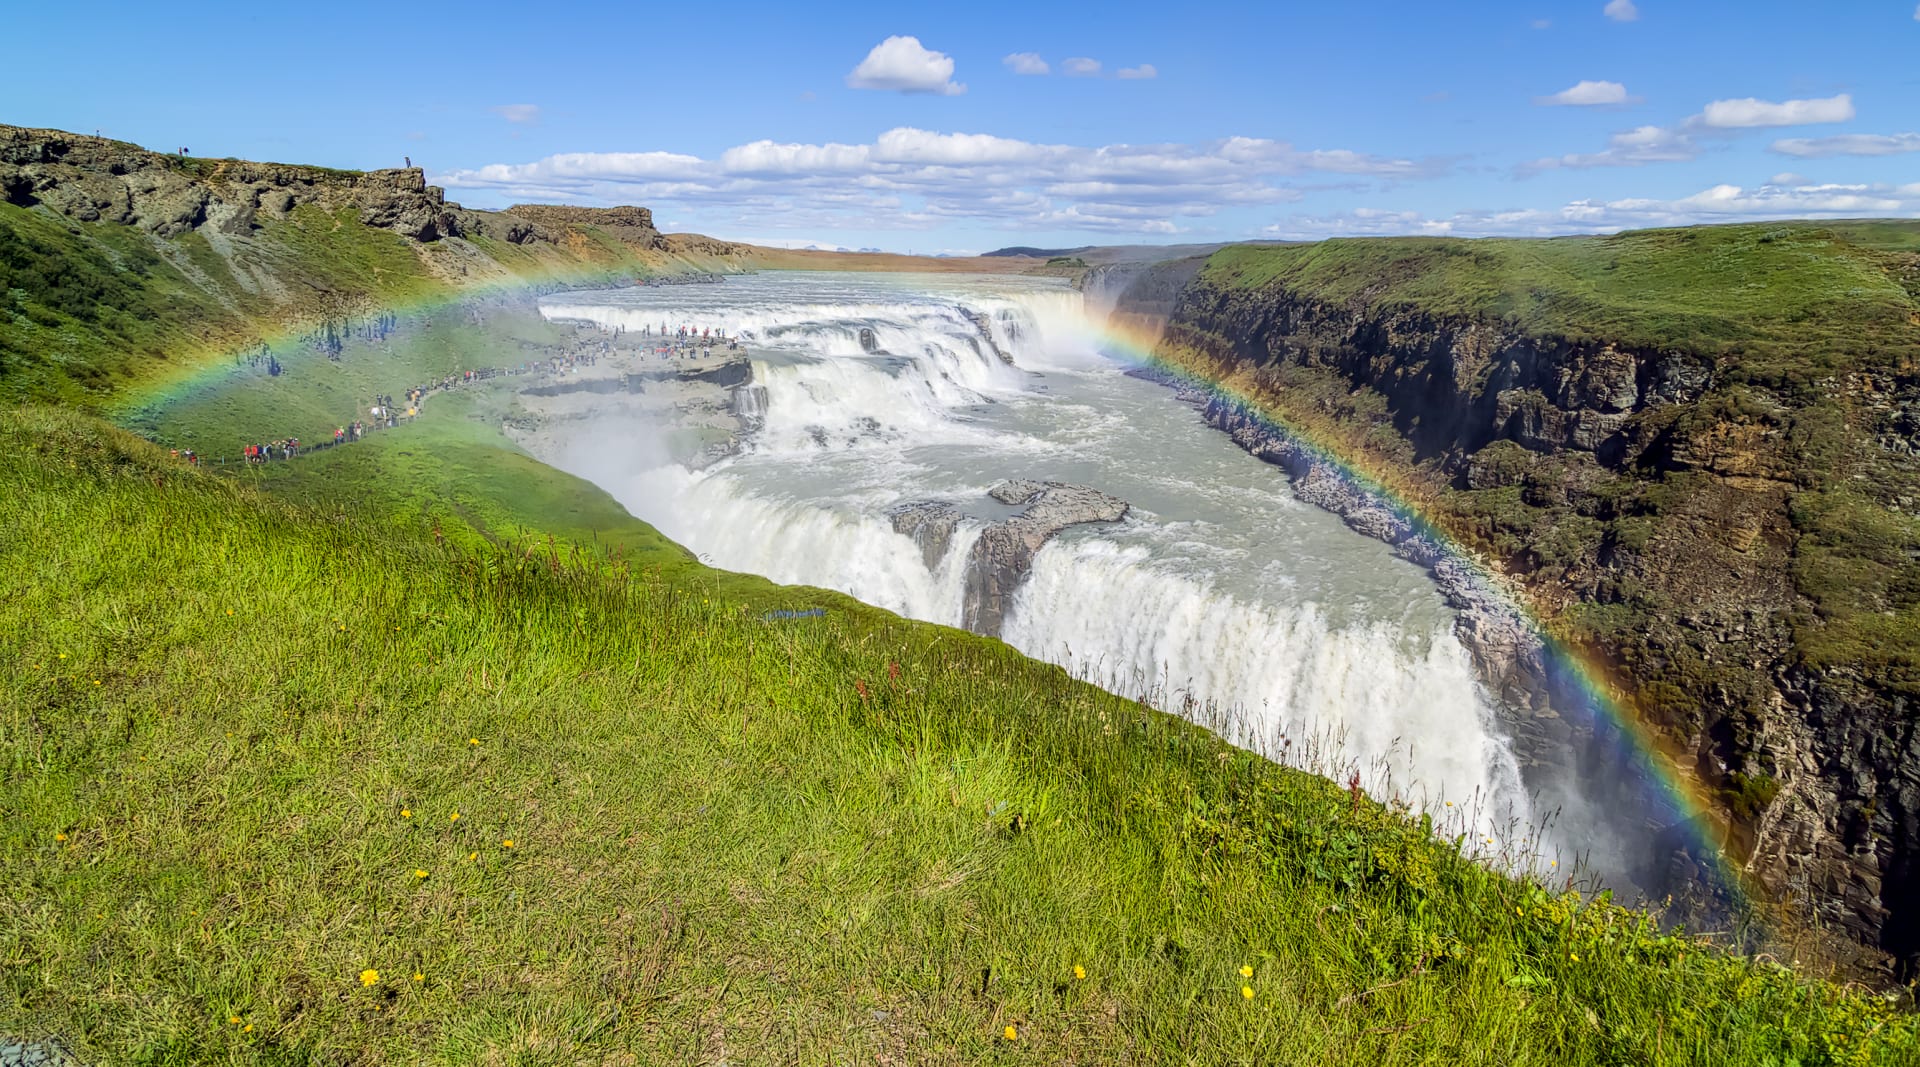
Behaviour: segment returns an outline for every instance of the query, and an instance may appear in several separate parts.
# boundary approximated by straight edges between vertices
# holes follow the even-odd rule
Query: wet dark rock
[[[1005,364],[1012,365],[1014,361],[1012,355],[1003,349],[995,339],[991,319],[984,313],[974,309],[962,306],[956,309],[975,326],[979,333],[981,340],[989,350]]]
[[[907,504],[893,509],[889,515],[894,530],[910,537],[920,549],[925,563],[929,570],[935,569],[946,555],[961,517],[960,513],[951,503],[934,501]]]
[[[29,1040],[0,1036],[0,1067],[86,1067],[86,1062],[73,1053],[65,1042],[56,1037],[49,1037],[37,1040]]]
[[[1034,557],[1053,536],[1072,525],[1120,521],[1129,511],[1127,502],[1092,488],[1060,482],[1019,479],[995,485],[987,495],[1000,504],[1025,508],[1018,515],[987,525],[968,553],[961,624],[973,632],[998,636],[1012,597],[1029,572]],[[904,504],[889,513],[894,530],[915,539],[930,570],[946,556],[963,513],[951,502],[933,501]]]
[[[974,545],[969,560],[963,606],[963,624],[973,632],[998,635],[1013,595],[1030,570],[1032,560],[1044,544],[1063,529],[1077,524],[1118,521],[1129,511],[1128,503],[1092,488],[1064,483],[1015,480],[994,487],[989,495],[1002,504],[1027,506],[1019,516],[987,526]]]

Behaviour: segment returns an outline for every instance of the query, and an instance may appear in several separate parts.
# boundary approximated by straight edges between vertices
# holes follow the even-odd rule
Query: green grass
[[[53,402],[105,411],[127,396],[189,376],[196,366],[258,342],[328,321],[347,322],[382,308],[415,306],[430,300],[449,299],[489,270],[494,280],[651,274],[674,264],[642,260],[630,249],[592,227],[573,227],[560,245],[518,247],[484,239],[472,243],[473,259],[463,259],[450,240],[422,246],[391,232],[362,225],[352,208],[331,212],[305,204],[283,219],[262,219],[250,234],[223,237],[219,247],[198,231],[165,240],[125,224],[76,222],[42,210],[0,203],[0,402]],[[182,160],[178,168],[197,175],[209,161]]]
[[[544,538],[503,548],[431,535],[432,517],[367,501],[291,502],[170,462],[161,451],[75,414],[29,408],[0,414],[0,657],[9,667],[0,694],[0,1031],[61,1034],[109,1062],[751,1062],[1904,1063],[1916,1053],[1915,1020],[1876,1001],[1658,933],[1629,912],[1510,881],[1466,861],[1411,818],[1233,749],[1201,730],[1093,689],[993,642],[863,609],[839,597],[710,572],[682,555],[624,564]],[[827,617],[769,623],[765,611],[816,605]]]
[[[0,399],[34,398],[79,404],[99,400],[139,379],[143,368],[163,366],[198,342],[190,323],[218,331],[232,331],[237,316],[158,254],[144,234],[127,227],[80,224],[0,203]]]
[[[1847,224],[1784,223],[1633,231],[1605,237],[1571,237],[1546,240],[1356,239],[1292,246],[1233,246],[1211,257],[1202,276],[1229,288],[1279,287],[1338,306],[1362,301],[1372,308],[1503,322],[1537,337],[1688,351],[1721,358],[1741,379],[1804,390],[1820,376],[1867,358],[1907,368],[1920,362],[1920,341],[1912,327],[1916,299],[1902,284],[1889,256],[1920,245],[1920,223],[1882,221]]]

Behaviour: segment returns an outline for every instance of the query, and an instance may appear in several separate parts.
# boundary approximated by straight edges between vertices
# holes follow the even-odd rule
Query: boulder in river
[[[1000,504],[1025,507],[1019,514],[987,525],[968,553],[961,625],[975,633],[999,635],[1011,597],[1030,570],[1033,559],[1046,542],[1066,527],[1086,523],[1119,521],[1131,508],[1126,501],[1089,487],[1060,482],[1019,479],[1001,483],[990,490],[988,495]],[[945,556],[963,514],[952,502],[914,502],[891,511],[892,528],[915,539],[930,570]]]

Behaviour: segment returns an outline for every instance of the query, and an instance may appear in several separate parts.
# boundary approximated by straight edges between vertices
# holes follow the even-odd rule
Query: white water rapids
[[[1292,498],[1283,473],[1245,454],[1160,387],[1123,375],[1124,365],[1103,355],[1076,291],[1049,279],[784,273],[731,278],[723,284],[569,293],[542,302],[548,317],[624,328],[712,328],[745,338],[764,397],[763,420],[739,454],[701,472],[658,463],[652,428],[605,419],[576,423],[545,460],[602,485],[631,511],[716,565],[785,582],[830,587],[910,617],[959,625],[966,553],[981,524],[1012,513],[984,493],[1005,478],[1050,479],[1091,486],[1133,504],[1123,523],[1070,527],[1041,549],[1006,618],[1004,640],[1115,691],[1174,709],[1232,709],[1231,737],[1277,758],[1341,777],[1356,769],[1373,796],[1400,796],[1512,856],[1535,821],[1515,760],[1428,576],[1327,514]],[[949,499],[973,517],[934,566],[887,519],[890,506]]]

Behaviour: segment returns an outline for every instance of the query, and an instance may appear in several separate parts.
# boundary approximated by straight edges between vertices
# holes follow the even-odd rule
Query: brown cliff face
[[[669,248],[667,239],[655,228],[651,211],[645,207],[629,206],[599,208],[556,205],[539,205],[522,204],[509,207],[504,214],[526,220],[553,232],[563,232],[571,226],[590,226],[599,228],[624,243],[642,250],[665,251]]]
[[[1332,302],[1277,285],[1232,285],[1201,275],[1185,288],[1165,322],[1162,354],[1207,378],[1231,377],[1295,424],[1344,442],[1419,498],[1428,517],[1515,579],[1532,605],[1586,648],[1613,663],[1638,712],[1719,803],[1737,854],[1731,858],[1784,909],[1891,954],[1902,974],[1920,964],[1920,747],[1910,655],[1882,648],[1854,662],[1836,648],[1833,575],[1813,569],[1835,523],[1878,529],[1905,494],[1920,388],[1906,367],[1866,368],[1805,387],[1769,382],[1687,344],[1650,345],[1546,335],[1506,323],[1359,298]],[[1311,495],[1313,463],[1285,432],[1217,400],[1205,417],[1255,454],[1286,466]],[[1533,658],[1466,635],[1494,692],[1536,704],[1555,687]],[[1326,502],[1359,529],[1417,547],[1410,532],[1357,504]],[[1908,562],[1889,549],[1886,573],[1909,575]],[[1907,604],[1890,588],[1881,607],[1894,616]],[[1861,480],[1881,495],[1856,506]],[[1134,313],[1159,319],[1158,298]],[[1469,610],[1462,626],[1487,625]]]

